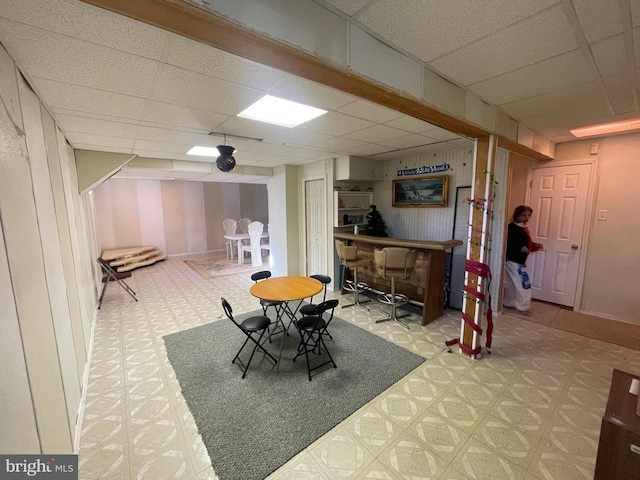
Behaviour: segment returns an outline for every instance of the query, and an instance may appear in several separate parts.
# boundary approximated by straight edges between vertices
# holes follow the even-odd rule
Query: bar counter
[[[432,321],[442,316],[444,312],[445,256],[446,251],[454,248],[463,244],[460,240],[434,241],[427,241],[358,235],[350,233],[335,232],[333,238],[344,241],[348,245],[357,245],[360,255],[372,257],[372,264],[367,267],[360,267],[358,271],[358,281],[366,283],[372,288],[386,293],[390,293],[390,280],[383,279],[378,275],[373,262],[373,252],[374,248],[395,247],[405,247],[418,251],[418,258],[410,278],[405,280],[397,279],[396,284],[396,293],[403,293],[413,300],[423,304],[422,325],[426,325]],[[352,275],[350,270],[345,269],[344,275],[346,279],[352,279]]]

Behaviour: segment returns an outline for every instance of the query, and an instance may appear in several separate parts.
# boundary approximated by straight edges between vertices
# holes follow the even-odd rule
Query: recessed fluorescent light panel
[[[240,117],[264,122],[274,124],[291,128],[301,124],[326,113],[328,111],[285,100],[277,97],[267,95],[237,115]]]
[[[601,135],[616,133],[640,129],[640,120],[639,118],[614,122],[583,127],[569,130],[576,137],[583,137]]]
[[[186,153],[189,155],[193,155],[213,157],[217,157],[220,155],[217,148],[212,147],[208,147],[194,146]]]

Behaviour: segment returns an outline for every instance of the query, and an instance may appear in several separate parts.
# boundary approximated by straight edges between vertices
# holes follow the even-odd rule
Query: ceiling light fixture
[[[270,95],[266,95],[249,107],[241,112],[237,116],[291,128],[301,124],[326,113],[327,111],[276,97]]]
[[[635,118],[632,119],[607,123],[572,129],[569,130],[574,136],[579,138],[584,137],[602,135],[623,132],[640,129],[640,119]]]
[[[229,145],[226,145],[226,135],[225,135],[223,144],[216,147],[220,154],[216,160],[216,164],[219,170],[223,172],[229,172],[233,170],[236,165],[236,159],[232,156],[235,151],[235,148]]]

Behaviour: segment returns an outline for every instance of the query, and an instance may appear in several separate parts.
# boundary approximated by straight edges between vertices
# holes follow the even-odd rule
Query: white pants
[[[503,305],[506,307],[514,308],[520,311],[525,311],[529,310],[531,303],[531,288],[525,289],[518,268],[526,271],[524,266],[522,266],[517,263],[507,260],[505,264],[505,274],[503,298]]]

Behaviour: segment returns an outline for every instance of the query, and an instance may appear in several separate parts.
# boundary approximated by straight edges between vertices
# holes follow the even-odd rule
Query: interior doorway
[[[317,274],[327,275],[327,247],[326,242],[327,230],[326,199],[326,186],[324,178],[304,180],[305,226],[305,268],[307,276]]]

